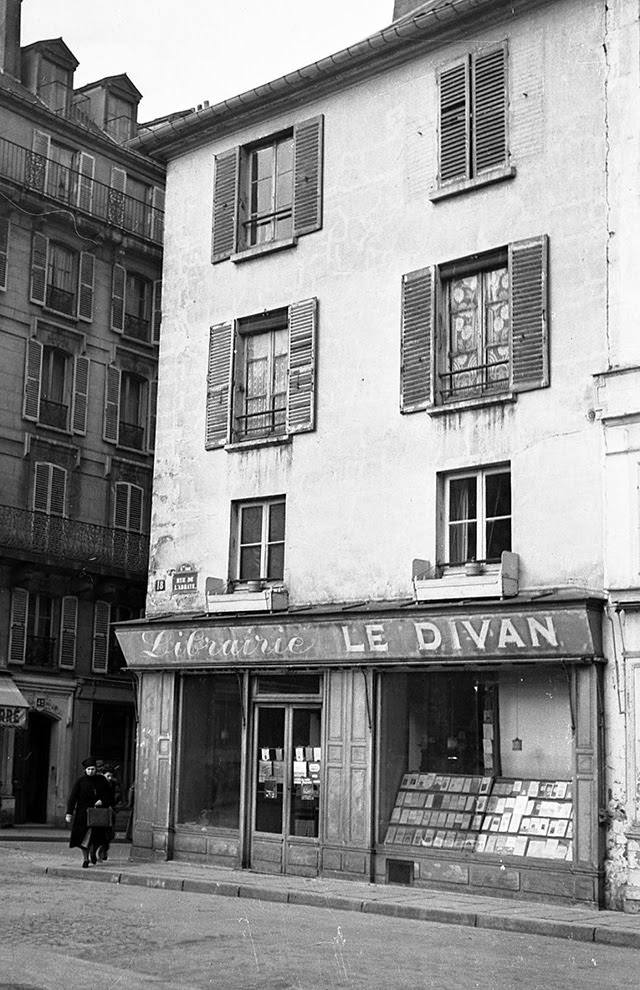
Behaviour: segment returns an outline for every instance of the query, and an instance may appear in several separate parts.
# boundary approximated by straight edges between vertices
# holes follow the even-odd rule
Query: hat
[[[82,764],[83,768],[91,767],[91,766],[95,767],[96,766],[96,762],[95,758],[91,757],[88,757],[82,761]]]

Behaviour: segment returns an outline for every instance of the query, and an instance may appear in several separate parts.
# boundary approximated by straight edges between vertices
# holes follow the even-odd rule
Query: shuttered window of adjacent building
[[[508,153],[507,140],[507,78],[506,73],[507,55],[505,46],[471,55],[464,60],[440,73],[440,146],[439,181],[441,185],[455,180],[470,179],[494,168],[507,164]]]
[[[8,218],[0,217],[0,290],[6,290],[8,281],[9,245],[10,223]]]
[[[53,515],[63,516],[65,512],[66,498],[66,470],[54,464],[46,462],[36,462],[35,469],[33,503],[33,510]]]
[[[143,497],[144,493],[141,487],[131,483],[119,482],[115,484],[114,503],[114,528],[137,532],[142,532]]]
[[[549,383],[549,352],[547,298],[547,271],[548,239],[546,235],[514,243],[497,251],[441,266],[428,267],[404,275],[402,285],[401,365],[401,412],[408,413],[440,406],[546,387]]]
[[[59,664],[61,668],[71,669],[75,667],[76,657],[77,626],[78,616],[78,599],[73,596],[63,596],[61,604],[60,639],[59,658]]]
[[[97,673],[106,673],[108,668],[109,629],[110,623],[110,603],[103,601],[95,601],[94,609],[92,664],[92,672]]]

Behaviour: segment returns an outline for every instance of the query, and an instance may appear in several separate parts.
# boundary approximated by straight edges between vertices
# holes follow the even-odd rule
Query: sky
[[[142,122],[209,101],[212,105],[336,52],[392,23],[393,0],[172,0],[107,0],[22,0],[22,45],[61,36],[80,63],[75,76],[76,87],[103,77],[126,72],[143,96],[137,118]]]

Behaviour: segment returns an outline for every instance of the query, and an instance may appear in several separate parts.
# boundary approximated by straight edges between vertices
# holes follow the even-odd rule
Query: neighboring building
[[[72,82],[78,61],[60,38],[20,47],[20,0],[0,0],[0,345],[1,350],[0,461],[2,492],[0,499],[0,824],[25,822],[62,823],[69,789],[87,753],[118,764],[123,788],[133,779],[136,722],[135,685],[111,629],[111,621],[144,615],[151,492],[159,330],[164,167],[124,146],[136,134],[139,93],[124,74],[75,90]]]
[[[638,128],[626,135],[620,113],[637,98],[638,11],[627,1],[613,14],[602,0],[459,0],[397,3],[392,26],[310,67],[142,136],[134,145],[168,163],[168,197],[158,432],[146,621],[121,625],[117,636],[141,683],[134,855],[197,859],[274,872],[335,876],[630,907],[640,832],[637,736],[627,675],[639,682],[640,625],[628,630],[634,675],[610,632],[607,584],[625,589],[613,602],[628,611],[639,604],[637,451],[608,459],[612,490],[615,462],[625,477],[626,514],[604,528],[603,437],[597,396],[636,378],[640,354],[625,298],[637,235]],[[624,452],[639,409],[619,392],[622,411],[605,431]],[[612,579],[618,528],[630,562]],[[631,777],[623,764],[626,716]],[[617,362],[634,364],[628,372],[607,372]]]

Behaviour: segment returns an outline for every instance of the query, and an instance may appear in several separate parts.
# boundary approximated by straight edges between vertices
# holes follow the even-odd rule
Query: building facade
[[[137,131],[139,93],[126,76],[113,76],[81,89],[73,89],[77,59],[60,38],[20,47],[20,0],[2,0],[0,87],[0,331],[2,394],[0,413],[0,463],[2,474],[0,505],[0,775],[1,825],[25,822],[63,823],[67,796],[86,754],[117,764],[124,788],[132,781],[135,752],[135,686],[111,629],[111,621],[144,615],[153,454],[163,223],[164,167],[125,147]]]
[[[633,253],[614,237],[613,215],[635,234],[637,136],[627,137],[618,95],[637,93],[638,12],[628,2],[612,14],[601,1],[397,3],[392,26],[324,61],[141,137],[136,146],[168,163],[167,243],[147,619],[117,629],[128,664],[141,679],[134,855],[198,859],[267,871],[343,877],[630,907],[638,865],[637,748],[628,679],[639,654],[629,627],[637,596],[637,552],[623,568],[615,547],[636,532],[637,454],[626,450],[637,405],[607,414],[601,395],[636,379],[637,343],[625,320]],[[611,506],[615,464],[625,477],[625,516]],[[627,654],[619,652],[621,611],[627,615]]]

